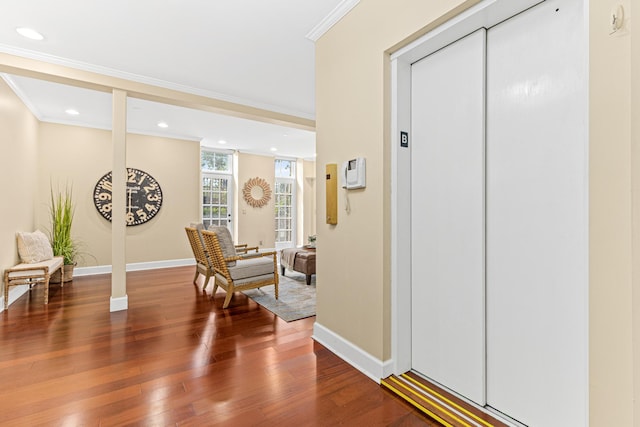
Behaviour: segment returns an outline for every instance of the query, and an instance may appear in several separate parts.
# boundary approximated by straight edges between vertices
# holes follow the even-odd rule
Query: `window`
[[[210,151],[203,149],[201,152],[201,168],[203,172],[215,172],[228,174],[232,174],[231,163],[231,155],[227,153],[223,153],[214,151]]]
[[[232,197],[231,189],[232,169],[232,161],[231,154],[219,152],[211,151],[204,149],[201,152],[202,186],[202,222],[207,229],[211,225],[217,225],[230,227],[232,215],[231,209]]]
[[[275,159],[275,174],[276,178],[275,187],[275,233],[276,249],[278,249],[295,246],[296,215],[295,208],[295,189],[296,185],[295,176],[295,160]]]
[[[275,159],[275,178],[288,178],[295,179],[295,161],[291,160],[281,159]]]

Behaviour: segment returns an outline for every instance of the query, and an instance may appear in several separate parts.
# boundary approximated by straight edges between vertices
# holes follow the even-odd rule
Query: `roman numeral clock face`
[[[160,209],[162,204],[162,192],[159,184],[152,176],[145,172],[138,169],[131,168],[127,168],[126,193],[126,222],[127,226],[133,226],[145,223],[154,217]],[[112,221],[112,172],[108,172],[96,184],[93,197],[95,206],[100,214],[106,219]]]

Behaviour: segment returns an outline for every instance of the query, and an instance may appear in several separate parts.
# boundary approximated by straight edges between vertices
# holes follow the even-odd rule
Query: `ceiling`
[[[161,2],[150,0],[75,1],[23,0],[19,2],[0,0],[6,3],[0,16],[0,52],[39,60],[228,101],[308,119],[314,119],[314,34],[329,21],[335,22],[344,12],[346,0],[166,0]],[[129,98],[127,124],[129,132],[175,137],[199,141],[205,146],[289,157],[313,158],[315,151],[315,132]],[[111,129],[111,94],[17,76],[3,75],[5,79],[41,121]],[[44,35],[44,40],[37,41],[24,38],[15,31],[17,27],[31,27]],[[80,112],[75,117],[64,112],[71,108]],[[165,122],[169,127],[159,128],[158,122]]]

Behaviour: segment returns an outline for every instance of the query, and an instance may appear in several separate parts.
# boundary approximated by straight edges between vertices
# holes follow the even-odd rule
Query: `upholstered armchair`
[[[277,259],[276,252],[268,252],[238,255],[229,230],[225,227],[210,227],[208,231],[203,229],[202,234],[205,249],[208,254],[213,265],[214,275],[214,283],[213,296],[217,290],[218,286],[224,289],[227,294],[222,308],[227,308],[234,292],[274,285],[275,298],[278,299],[278,288],[279,278],[277,268]]]

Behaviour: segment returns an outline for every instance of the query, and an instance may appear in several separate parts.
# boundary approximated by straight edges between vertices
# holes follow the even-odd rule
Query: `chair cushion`
[[[252,277],[236,280],[234,280],[234,285],[238,287],[246,284],[253,283],[260,281],[271,280],[275,283],[273,274],[267,274],[259,276]],[[216,277],[216,282],[221,285],[228,286],[228,283],[225,277],[218,273],[214,276]]]
[[[64,259],[64,257],[52,257],[51,259],[35,263],[25,263],[19,264],[10,269],[9,268],[8,276],[9,280],[24,277],[29,277],[44,274],[43,268],[46,266],[50,274],[62,267]]]
[[[236,250],[228,227],[211,225],[207,230],[214,232],[218,239],[224,258],[229,258],[237,256]],[[237,262],[233,261],[226,264],[230,267],[235,266]]]
[[[237,261],[235,266],[229,266],[228,270],[231,277],[234,281],[251,277],[274,273],[274,263],[272,257],[257,257],[253,258],[245,259]]]
[[[53,251],[50,243],[46,235],[39,230],[32,233],[26,232],[17,232],[16,235],[19,255],[23,263],[27,263],[30,264],[52,259],[53,257]]]

